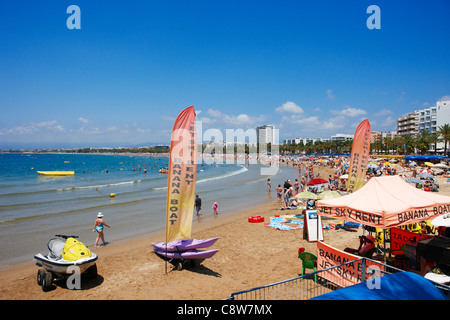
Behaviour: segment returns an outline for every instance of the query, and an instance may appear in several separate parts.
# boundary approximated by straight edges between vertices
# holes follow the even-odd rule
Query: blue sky
[[[433,105],[442,97],[450,95],[450,22],[448,15],[450,4],[449,0],[417,1],[371,1],[357,0],[335,1],[195,1],[98,1],[94,0],[16,1],[0,1],[0,147],[29,146],[38,147],[57,146],[115,146],[148,143],[169,143],[174,119],[183,108],[194,105],[204,129],[248,129],[264,124],[273,124],[280,129],[280,139],[295,137],[329,137],[337,133],[353,134],[359,122],[368,117],[374,131],[396,130],[396,118],[411,111]],[[66,11],[70,5],[78,5],[81,11],[81,30],[68,30],[66,20],[71,16]],[[367,29],[366,22],[370,15],[366,11],[370,5],[377,5],[381,11],[381,29]]]

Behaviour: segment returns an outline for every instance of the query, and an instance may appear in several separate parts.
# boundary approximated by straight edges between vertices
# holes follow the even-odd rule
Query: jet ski
[[[91,278],[95,278],[97,275],[97,270],[96,261],[98,257],[95,253],[93,253],[81,242],[77,240],[78,236],[55,235],[57,238],[50,239],[47,245],[49,252],[47,257],[40,253],[33,256],[37,260],[36,265],[44,268],[40,268],[37,273],[37,283],[41,286],[44,291],[48,291],[52,286],[53,281],[57,281],[74,274],[74,270],[80,274],[85,273]]]

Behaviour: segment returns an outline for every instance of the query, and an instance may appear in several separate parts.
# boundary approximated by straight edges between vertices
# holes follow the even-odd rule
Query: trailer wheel
[[[44,271],[44,274],[42,280],[42,290],[45,292],[49,291],[51,289],[53,280],[53,274],[50,272],[48,272]]]
[[[38,269],[37,274],[37,283],[40,287],[42,284],[45,271],[44,269]]]

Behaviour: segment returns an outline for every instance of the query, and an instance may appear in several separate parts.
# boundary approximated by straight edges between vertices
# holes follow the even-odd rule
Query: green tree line
[[[450,140],[450,124],[445,124],[439,127],[437,133],[431,133],[428,129],[422,130],[416,135],[410,135],[410,134],[398,136],[394,138],[387,138],[371,143],[371,153],[376,154],[412,154],[416,151],[420,154],[428,154],[430,149],[436,150],[436,146],[438,142],[444,142],[444,155],[448,155],[448,143]],[[299,152],[309,154],[335,154],[350,153],[353,142],[351,139],[346,141],[325,141],[308,142],[305,146],[302,141],[298,144],[286,145],[280,146],[280,152],[289,153]]]

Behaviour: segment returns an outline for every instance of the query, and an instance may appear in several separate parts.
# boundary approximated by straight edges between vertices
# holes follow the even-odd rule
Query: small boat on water
[[[75,174],[75,172],[73,171],[37,171],[38,174],[48,176],[71,176]]]

